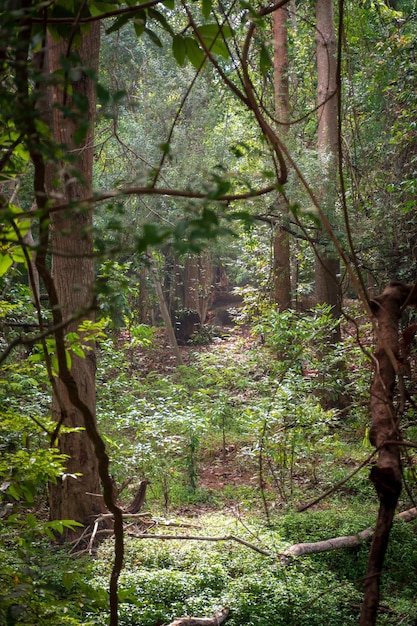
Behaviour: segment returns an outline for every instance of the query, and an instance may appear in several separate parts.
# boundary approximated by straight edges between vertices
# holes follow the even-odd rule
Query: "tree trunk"
[[[278,132],[283,139],[287,139],[288,135],[290,113],[289,92],[288,53],[288,33],[287,29],[288,17],[288,10],[285,6],[276,10],[273,15],[274,61],[274,93],[276,117],[279,124]],[[274,301],[278,306],[280,310],[287,310],[291,305],[290,243],[288,234],[281,226],[288,221],[288,209],[283,203],[280,209],[281,224],[276,227],[273,250],[274,254],[273,274],[274,280]]]
[[[370,478],[374,485],[380,502],[377,522],[369,555],[367,571],[364,584],[364,601],[361,609],[360,626],[375,626],[379,602],[380,579],[398,499],[402,489],[402,473],[399,447],[395,442],[400,441],[399,422],[400,417],[393,402],[396,380],[400,364],[399,359],[399,324],[405,306],[417,306],[417,292],[415,286],[392,282],[381,295],[372,300],[372,308],[378,323],[378,331],[376,351],[374,357],[375,368],[370,400],[371,418],[370,441],[379,450],[377,463],[370,472]]]
[[[185,258],[183,283],[184,295],[184,309],[197,312],[202,324],[206,321],[208,308],[211,302],[211,297],[213,292],[214,274],[210,253],[206,251],[196,255],[189,255]]]
[[[206,251],[196,255],[189,255],[185,258],[184,267],[183,282],[184,300],[183,298],[184,309],[198,313],[201,324],[205,322],[209,306],[210,306],[214,289],[214,271],[210,253]]]
[[[322,207],[330,222],[334,224],[336,215],[337,187],[337,166],[339,149],[338,132],[337,70],[336,49],[336,39],[334,21],[333,0],[316,0],[316,29],[318,100],[318,136],[317,147],[320,166],[321,170],[320,175],[321,184],[318,190],[318,194]],[[315,277],[315,293],[318,303],[323,303],[331,305],[334,316],[338,318],[341,312],[341,304],[339,284],[340,264],[339,259],[323,229],[321,235],[324,244],[316,246]],[[340,340],[340,328],[333,337],[335,341]]]
[[[57,86],[49,87],[49,106],[50,124],[56,143],[62,146],[69,158],[61,164],[48,164],[46,172],[46,186],[49,196],[56,199],[57,204],[77,203],[77,208],[51,212],[52,275],[57,302],[50,305],[59,307],[62,319],[75,318],[67,327],[67,331],[76,331],[80,322],[85,319],[93,319],[94,283],[94,270],[91,208],[79,205],[81,200],[92,195],[93,137],[93,121],[95,116],[96,96],[95,83],[80,69],[81,75],[77,81],[71,83],[72,93]],[[97,460],[92,443],[83,430],[75,433],[59,434],[60,451],[68,456],[65,478],[50,486],[50,514],[52,519],[72,519],[87,525],[103,509]],[[91,343],[85,359],[72,355],[71,374],[78,392],[78,397],[95,419],[95,350]],[[53,416],[57,422],[67,427],[81,428],[85,426],[83,413],[71,402],[65,381],[59,375],[54,387]],[[76,50],[82,63],[97,72],[100,35],[100,25],[95,21],[83,37],[80,47]],[[61,40],[57,42],[48,34],[47,43],[47,71],[49,75],[62,69],[61,58],[67,54],[68,43]],[[74,135],[81,122],[88,124],[87,134],[80,144]],[[64,109],[72,111],[73,115],[65,115]]]
[[[183,280],[184,290],[184,309],[192,311],[199,312],[199,275],[198,256],[193,254],[194,255],[186,255],[184,262],[184,276]]]

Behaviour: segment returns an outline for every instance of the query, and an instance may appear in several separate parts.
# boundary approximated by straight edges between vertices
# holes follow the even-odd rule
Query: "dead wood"
[[[139,487],[135,496],[133,500],[130,505],[126,508],[126,512],[134,514],[139,513],[144,503],[146,496],[146,491],[147,487],[151,482],[147,480],[140,481]]]
[[[357,547],[362,543],[371,541],[374,533],[374,528],[368,528],[355,535],[337,537],[326,540],[316,542],[295,544],[286,549],[280,556],[281,565],[287,565],[291,557],[295,557],[307,554],[321,553],[338,549],[351,548]],[[394,520],[400,520],[407,522],[417,518],[417,506],[398,514]]]
[[[221,624],[228,618],[229,614],[229,609],[226,607],[222,607],[213,617],[207,618],[189,617],[185,617],[177,618],[166,626],[217,626]]]
[[[307,554],[321,553],[338,549],[357,547],[364,542],[370,541],[373,535],[373,529],[369,528],[355,535],[337,537],[326,540],[316,542],[295,544],[286,549],[280,556],[281,564],[286,565],[289,561],[289,557],[295,557]]]

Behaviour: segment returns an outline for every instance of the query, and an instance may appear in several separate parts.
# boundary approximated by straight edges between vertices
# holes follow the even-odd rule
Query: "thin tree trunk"
[[[321,183],[317,193],[321,204],[330,222],[334,223],[336,216],[337,188],[337,166],[339,146],[338,141],[338,127],[336,38],[334,22],[333,0],[316,0],[316,30],[318,98],[318,135],[317,148],[321,172],[320,177]],[[315,276],[315,293],[318,303],[323,303],[331,305],[333,314],[336,318],[340,317],[341,307],[339,281],[340,267],[339,258],[322,230],[321,235],[324,243],[316,247]],[[340,340],[340,329],[337,330],[332,338],[336,341]]]
[[[183,365],[183,361],[176,337],[171,318],[165,299],[162,286],[158,276],[158,272],[156,266],[153,256],[150,253],[152,278],[160,309],[161,315],[164,322],[167,335],[177,363],[177,365]]]
[[[199,277],[198,256],[194,254],[186,255],[184,262],[184,277],[183,281],[184,289],[184,309],[199,313]]]
[[[209,306],[210,306],[214,287],[214,272],[210,254],[207,250],[198,255],[192,254],[186,256],[184,264],[183,283],[183,303],[184,309],[198,313],[201,325],[205,322]]]
[[[285,141],[288,137],[290,114],[289,89],[288,54],[288,33],[287,29],[288,19],[288,10],[286,5],[274,11],[273,16],[274,60],[274,93],[276,117],[279,124],[278,132]],[[278,306],[280,310],[287,310],[291,305],[290,243],[288,233],[282,228],[283,224],[289,220],[288,209],[283,203],[280,209],[282,224],[276,227],[273,250],[274,256],[273,270],[274,284],[274,301]]]

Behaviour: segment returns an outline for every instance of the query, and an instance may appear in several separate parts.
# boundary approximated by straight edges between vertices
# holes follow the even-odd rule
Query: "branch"
[[[355,535],[347,536],[337,537],[322,541],[307,543],[300,543],[292,545],[279,555],[282,566],[288,564],[290,557],[295,557],[307,554],[312,554],[330,551],[345,548],[357,547],[363,543],[371,541],[374,534],[374,528],[368,528]],[[395,518],[395,521],[400,520],[407,522],[417,518],[417,506],[398,514]]]
[[[374,450],[363,462],[348,475],[336,484],[332,486],[329,490],[322,494],[313,501],[304,505],[300,506],[297,510],[298,512],[302,512],[310,508],[314,505],[318,503],[325,498],[335,492],[348,481],[358,472],[364,467],[369,464],[372,459],[379,450]]]
[[[239,194],[225,194],[214,199],[210,197],[210,192],[205,193],[188,190],[181,190],[168,188],[148,187],[129,187],[119,190],[97,193],[92,196],[81,201],[73,202],[62,204],[56,204],[48,209],[48,213],[50,214],[65,210],[86,207],[94,203],[123,197],[131,195],[157,195],[190,199],[203,200],[208,200],[226,203],[254,198],[276,191],[276,185],[269,185],[269,186]],[[33,214],[22,212],[18,217],[25,217]]]
[[[79,24],[86,24],[127,14],[132,14],[132,18],[137,12],[143,11],[144,9],[152,7],[160,3],[160,0],[150,0],[138,5],[129,7],[125,7],[101,13],[97,15],[91,15],[87,17],[80,17],[78,20],[76,16],[60,17],[31,17],[31,21],[34,23],[59,24],[74,24],[75,20]]]
[[[212,617],[208,618],[186,617],[179,618],[175,618],[174,621],[166,626],[217,626],[221,624],[228,618],[229,614],[229,610],[227,607],[223,607]]]
[[[144,539],[171,540],[194,541],[223,542],[221,541],[234,541],[263,555],[269,557],[273,556],[272,553],[257,546],[245,540],[233,535],[228,535],[216,537],[217,536],[205,536],[183,535],[165,535],[159,534],[137,533],[130,533],[128,534],[137,538]]]

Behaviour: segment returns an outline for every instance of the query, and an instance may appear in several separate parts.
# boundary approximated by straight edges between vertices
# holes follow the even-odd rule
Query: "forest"
[[[417,625],[417,210],[417,1],[407,0],[1,0],[0,17],[0,626],[323,626]]]

